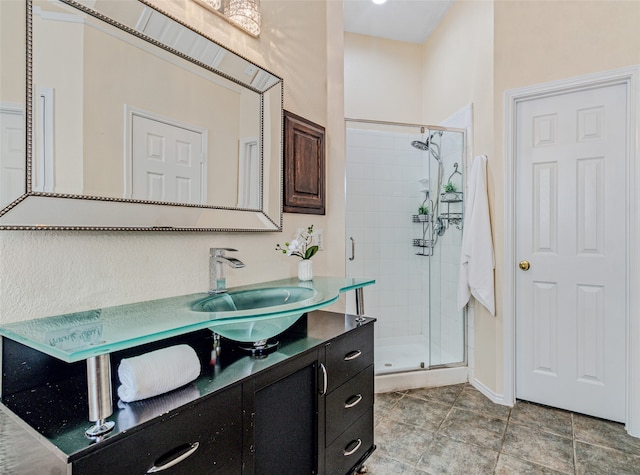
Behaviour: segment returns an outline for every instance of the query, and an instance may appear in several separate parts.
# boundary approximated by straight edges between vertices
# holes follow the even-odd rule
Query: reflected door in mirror
[[[198,131],[172,124],[166,121],[157,120],[134,114],[131,133],[132,178],[131,195],[133,199],[199,204],[206,203],[205,189],[203,182],[206,172],[206,164],[204,153],[206,146],[207,130]]]
[[[0,209],[8,205],[24,193],[25,174],[25,120],[23,110],[19,107],[2,106],[0,103]]]

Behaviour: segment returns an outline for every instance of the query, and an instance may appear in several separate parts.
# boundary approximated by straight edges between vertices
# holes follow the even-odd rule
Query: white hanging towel
[[[486,177],[486,167],[487,159],[486,155],[481,155],[474,158],[471,170],[468,189],[464,222],[460,262],[460,270],[457,303],[460,310],[467,304],[472,294],[491,314],[495,316],[494,272],[495,264],[490,222]]]

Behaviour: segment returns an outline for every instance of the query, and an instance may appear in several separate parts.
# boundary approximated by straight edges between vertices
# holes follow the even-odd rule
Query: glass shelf
[[[193,310],[192,305],[211,295],[206,292],[67,314],[8,324],[0,326],[0,335],[9,338],[67,363],[75,362],[198,330],[213,327],[221,322],[230,323],[245,321],[249,317],[254,321],[305,313],[325,307],[335,302],[340,293],[361,288],[375,283],[374,279],[323,277],[314,277],[313,281],[301,282],[296,278],[285,279],[237,287],[228,290],[233,291],[277,287],[308,287],[316,291],[313,297],[299,302],[264,308],[227,312],[206,312]]]

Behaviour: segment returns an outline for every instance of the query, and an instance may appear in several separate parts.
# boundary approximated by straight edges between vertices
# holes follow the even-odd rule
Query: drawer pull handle
[[[345,402],[344,407],[348,409],[348,408],[352,408],[361,402],[363,398],[362,394],[358,394],[352,396]]]
[[[328,377],[326,369],[324,365],[325,364],[320,363],[320,369],[322,370],[323,376],[323,388],[321,392],[320,391],[320,395],[325,395],[327,391],[328,383]]]
[[[354,440],[347,445],[344,450],[343,453],[344,456],[349,456],[355,453],[360,447],[362,443],[361,439],[356,439],[358,440]],[[349,449],[350,445],[351,447],[353,444],[353,448]]]
[[[345,361],[350,361],[355,359],[361,356],[362,355],[362,351],[360,350],[356,350],[347,354],[344,358]]]
[[[199,442],[195,442],[191,444],[187,444],[188,449],[180,455],[161,465],[157,466],[155,465],[146,472],[147,474],[160,472],[170,468],[181,462],[193,454],[197,450],[199,446]]]

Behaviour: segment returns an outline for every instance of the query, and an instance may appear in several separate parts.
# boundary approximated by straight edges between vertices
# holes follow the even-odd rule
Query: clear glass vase
[[[309,281],[313,279],[313,264],[312,260],[308,259],[304,259],[298,262],[298,277],[300,281]]]

